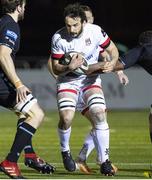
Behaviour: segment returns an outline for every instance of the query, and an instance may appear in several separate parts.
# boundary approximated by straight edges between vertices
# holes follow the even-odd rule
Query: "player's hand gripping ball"
[[[86,73],[84,72],[87,71],[89,67],[89,66],[84,56],[81,54],[82,58],[83,60],[83,64],[78,68],[77,68],[73,71],[72,72],[78,75],[82,75]],[[70,53],[66,53],[64,56],[64,58],[61,58],[59,61],[59,63],[65,65],[69,65],[71,61],[73,55],[78,54],[79,54],[81,53],[75,52],[68,52]]]

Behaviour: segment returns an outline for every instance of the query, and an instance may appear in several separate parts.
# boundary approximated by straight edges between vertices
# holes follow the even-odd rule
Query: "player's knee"
[[[36,112],[34,114],[36,118],[39,122],[40,123],[43,121],[44,117],[44,113],[42,109],[40,108],[38,108]]]
[[[71,127],[71,122],[67,121],[69,122],[62,121],[59,121],[58,128],[65,130],[66,130]]]
[[[26,115],[27,115],[27,122],[29,122],[32,126],[36,128],[39,127],[39,126],[43,120],[44,118],[44,113],[42,109],[37,105],[36,105],[28,111]]]
[[[67,130],[65,129],[68,129],[70,127],[71,127],[73,116],[72,117],[70,113],[67,113],[67,114],[61,117],[60,116],[59,126],[58,124],[59,128]]]
[[[105,122],[106,120],[106,107],[104,97],[100,94],[95,94],[91,96],[90,96],[87,103],[88,103],[89,111],[89,112],[94,123],[97,124],[101,122]]]
[[[40,108],[38,104],[35,104],[27,113],[28,116],[31,120],[34,119],[39,122],[41,123],[44,117],[44,113],[42,109]]]
[[[75,111],[67,110],[65,111],[60,111],[60,116],[59,125],[58,123],[59,128],[63,129],[67,129],[71,126]]]
[[[76,103],[74,99],[70,98],[63,98],[59,99],[58,103],[58,107],[60,111],[60,120],[58,126],[59,128],[64,129],[68,129],[71,125],[75,110],[76,106]]]
[[[96,107],[97,108],[92,108],[90,112],[90,113],[92,120],[93,124],[96,124],[94,125],[102,123],[107,121],[105,109],[100,108]]]

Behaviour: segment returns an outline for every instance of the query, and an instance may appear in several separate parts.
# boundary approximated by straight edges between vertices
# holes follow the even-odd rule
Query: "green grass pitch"
[[[36,134],[33,139],[33,144],[38,155],[56,166],[56,172],[52,175],[46,175],[40,174],[33,170],[26,167],[24,163],[23,152],[19,160],[19,165],[21,169],[23,176],[29,179],[106,179],[139,179],[148,178],[144,174],[145,171],[152,171],[152,145],[149,137],[148,120],[149,110],[135,111],[113,111],[109,110],[108,115],[108,120],[110,128],[110,159],[119,169],[115,177],[106,177],[100,174],[98,165],[96,165],[96,154],[95,149],[91,154],[88,159],[88,165],[93,169],[93,173],[90,175],[86,175],[77,171],[73,173],[67,172],[63,167],[60,151],[58,135],[57,133],[58,113],[56,112],[46,112],[46,116],[44,121],[40,128],[38,129]],[[16,116],[12,112],[6,111],[0,113],[0,161],[2,161],[5,157],[10,148],[16,129]],[[77,112],[73,121],[72,131],[70,144],[73,157],[76,157],[83,143],[84,139],[86,135],[90,129],[90,125],[88,121],[80,114]],[[0,175],[0,179],[7,178],[1,171]]]

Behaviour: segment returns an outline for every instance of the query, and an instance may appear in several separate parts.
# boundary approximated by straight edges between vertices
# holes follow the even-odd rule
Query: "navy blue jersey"
[[[16,54],[19,48],[20,42],[20,31],[18,23],[15,22],[12,17],[8,15],[4,15],[0,20],[0,46],[3,45],[8,47],[13,50],[12,51],[11,56],[14,61],[15,54]],[[7,107],[9,107],[13,106],[13,102],[15,99],[15,89],[14,87],[9,80],[1,68],[0,66],[0,105]]]
[[[121,62],[124,64],[124,69],[126,69],[132,66],[137,64],[145,69],[148,73],[152,75],[152,44],[147,44],[140,46],[140,45],[128,51],[127,53],[120,57]]]
[[[20,31],[18,23],[15,22],[12,17],[8,15],[4,15],[0,20],[0,45],[4,45],[7,46],[12,49],[12,53],[11,55],[14,60],[15,56],[15,55],[18,50],[19,50],[20,40]]]

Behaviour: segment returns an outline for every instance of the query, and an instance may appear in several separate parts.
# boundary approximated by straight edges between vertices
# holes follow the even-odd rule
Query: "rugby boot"
[[[66,152],[61,152],[64,166],[66,170],[71,172],[76,170],[76,166],[75,162],[72,158],[72,156],[70,152],[71,151],[64,151]]]
[[[106,176],[114,176],[115,175],[115,171],[110,161],[108,160],[105,161],[105,162],[100,165],[100,170],[101,174],[104,174]]]
[[[119,170],[118,169],[115,165],[111,163],[111,165],[115,173]],[[101,163],[101,162],[97,160],[97,165],[99,165],[100,167]]]
[[[7,160],[4,160],[4,161],[0,163],[0,171],[1,171],[11,178],[14,179],[25,179],[21,174],[20,170],[16,162],[11,162]]]
[[[115,174],[118,170],[118,168],[113,164],[111,164],[111,165],[113,169]]]
[[[25,154],[25,158],[24,162],[26,166],[34,169],[43,174],[51,174],[55,172],[56,168],[53,166],[46,162],[42,159],[36,156],[36,154],[32,153],[28,154]]]
[[[84,173],[85,174],[91,174],[92,172],[92,171],[88,166],[86,162],[87,161],[83,161],[79,158],[75,161],[76,163],[76,167],[79,171]]]

